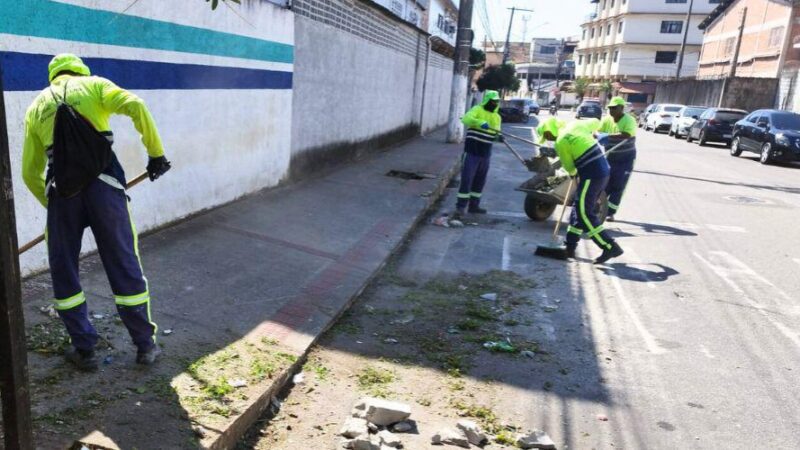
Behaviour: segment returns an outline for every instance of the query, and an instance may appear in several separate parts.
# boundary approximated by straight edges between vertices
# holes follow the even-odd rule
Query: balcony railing
[[[596,19],[598,15],[596,12],[593,12],[585,16],[585,18],[588,22],[589,21]]]

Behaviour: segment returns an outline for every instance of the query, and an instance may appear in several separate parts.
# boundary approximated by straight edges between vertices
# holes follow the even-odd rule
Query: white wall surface
[[[173,169],[155,183],[146,182],[129,191],[134,219],[140,232],[235,199],[245,194],[277,184],[286,174],[289,166],[292,88],[236,87],[236,78],[222,80],[226,87],[198,88],[180,86],[181,80],[170,80],[175,86],[133,89],[148,105],[159,127],[167,156],[173,162]],[[0,52],[29,55],[71,52],[83,57],[120,60],[130,64],[161,63],[192,65],[193,81],[213,83],[213,69],[221,67],[292,73],[291,47],[293,40],[293,14],[270,4],[254,4],[241,12],[251,26],[224,7],[213,12],[203,3],[190,8],[176,2],[137,2],[125,15],[153,19],[161,30],[168,30],[170,24],[191,25],[192,42],[207,37],[207,48],[214,48],[213,40],[235,35],[256,38],[247,42],[257,46],[266,41],[288,44],[289,59],[271,61],[262,54],[255,58],[204,53],[201,48],[181,48],[175,33],[149,37],[154,44],[168,48],[140,48],[120,44],[128,34],[138,33],[136,29],[122,29],[93,42],[20,34],[19,21],[5,22],[0,17]],[[38,92],[33,90],[18,90],[5,93],[19,240],[21,245],[44,231],[46,213],[23,184],[20,173],[24,112]],[[36,0],[28,0],[44,8],[54,5],[71,14],[50,16],[56,33],[81,32],[71,13],[96,16],[98,21],[109,20],[103,11],[121,11],[131,4],[129,0],[72,0],[58,4]],[[144,169],[148,157],[130,121],[124,117],[116,117],[110,122],[115,135],[114,148],[130,180]],[[47,267],[46,246],[41,245],[21,256],[23,274]],[[46,63],[34,74],[22,74],[14,67],[4,67],[7,76],[31,76],[46,82]],[[0,0],[0,16],[9,17],[16,4],[10,0]],[[91,232],[86,231],[83,249],[88,252],[94,248]],[[123,26],[130,24],[123,16],[120,20]],[[212,34],[213,29],[227,35]]]
[[[686,25],[685,16],[634,15],[636,16],[626,16],[623,28],[622,38],[621,42],[632,43],[639,43],[680,44],[682,40]],[[704,17],[697,14],[697,16],[693,15],[689,28],[689,32],[687,38],[687,44],[701,44],[703,39],[703,33],[697,27]],[[680,33],[661,33],[661,25],[662,21],[682,21],[683,27]],[[620,38],[616,40],[620,43]]]

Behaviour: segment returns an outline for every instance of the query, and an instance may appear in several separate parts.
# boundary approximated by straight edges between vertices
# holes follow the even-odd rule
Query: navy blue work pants
[[[635,159],[630,159],[621,161],[609,160],[610,170],[610,176],[608,184],[606,188],[606,192],[608,196],[608,216],[614,215],[619,209],[624,192],[634,167]]]
[[[602,249],[610,249],[613,241],[604,230],[602,225],[603,221],[598,215],[597,206],[598,199],[607,186],[609,179],[608,175],[590,178],[583,176],[579,177],[578,186],[575,196],[566,238],[566,247],[575,249],[581,237],[585,233]]]
[[[119,315],[139,350],[147,350],[155,344],[156,325],[150,319],[150,299],[147,281],[143,274],[138,255],[138,238],[129,212],[127,196],[124,191],[114,187],[99,179],[95,179],[81,193],[69,198],[63,198],[53,191],[49,196],[47,213],[47,240],[49,261],[53,285],[55,308],[66,326],[74,347],[81,350],[92,350],[97,343],[98,334],[89,320],[86,296],[81,286],[79,276],[79,258],[83,233],[86,226],[92,229],[97,245],[99,254],[109,280]]]
[[[485,185],[490,165],[491,153],[484,156],[477,155],[473,153],[465,152],[462,158],[462,166],[460,186],[457,196],[457,201],[456,208],[461,209],[466,207],[475,208],[479,206],[483,189]]]

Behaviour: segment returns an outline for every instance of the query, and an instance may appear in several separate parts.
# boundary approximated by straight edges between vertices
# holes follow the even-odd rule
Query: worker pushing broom
[[[536,251],[536,255],[561,259],[575,258],[575,252],[579,241],[584,232],[602,250],[602,254],[595,260],[595,264],[602,264],[613,258],[623,254],[623,250],[604,230],[602,224],[603,220],[598,216],[596,209],[597,200],[608,184],[610,173],[610,167],[602,149],[593,135],[600,127],[600,121],[593,119],[576,121],[566,124],[552,116],[537,127],[537,132],[540,137],[540,142],[555,141],[555,150],[564,168],[572,178],[578,176],[578,188],[575,195],[567,233],[565,246],[539,246]]]

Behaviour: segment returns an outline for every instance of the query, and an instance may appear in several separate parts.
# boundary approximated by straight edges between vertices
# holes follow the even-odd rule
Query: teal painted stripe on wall
[[[293,63],[293,46],[287,44],[201,28],[87,8],[45,0],[0,0],[0,33],[92,43],[230,57],[284,63]],[[182,2],[186,8],[200,8],[207,7],[205,3]],[[225,12],[220,10],[217,14]]]

